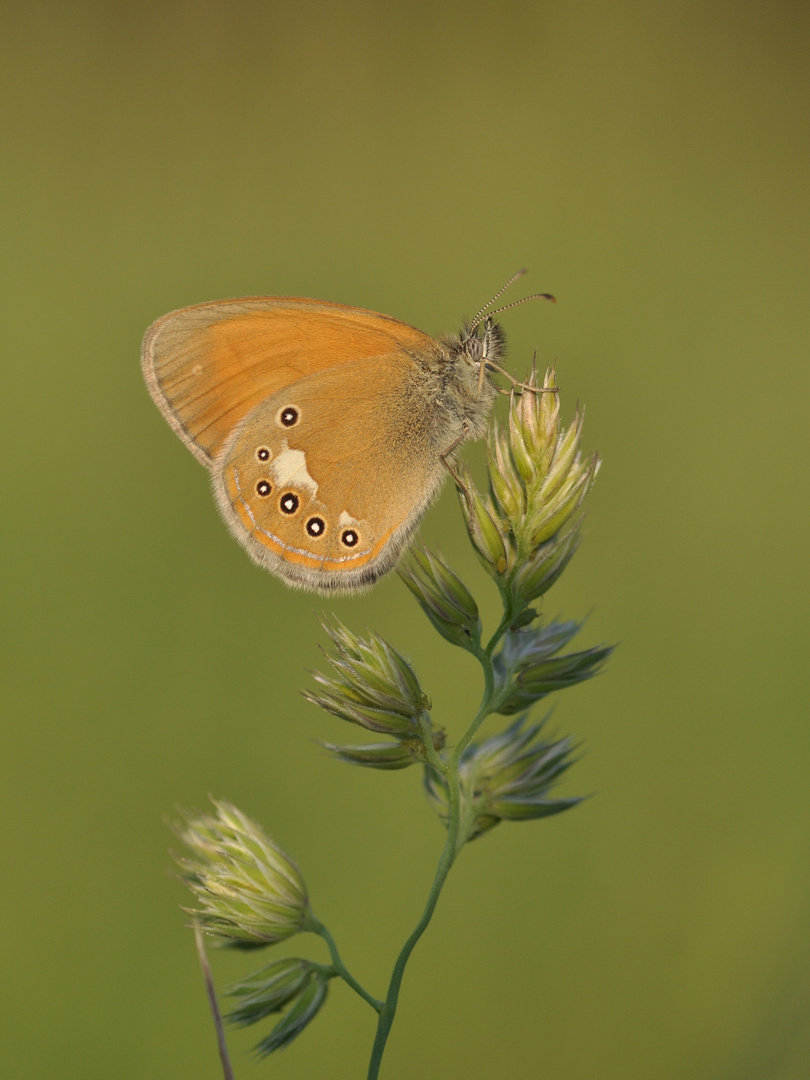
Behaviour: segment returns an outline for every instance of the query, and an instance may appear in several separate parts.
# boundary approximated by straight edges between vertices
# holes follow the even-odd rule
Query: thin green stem
[[[380,1013],[366,1080],[377,1080],[382,1057],[396,1012],[399,992],[406,965],[415,946],[429,924],[445,880],[454,860],[459,817],[458,785],[455,786],[455,813],[453,813],[453,784],[450,788],[450,815],[446,840],[422,917],[403,947],[396,961],[389,985],[387,996]]]
[[[371,995],[350,973],[343,962],[334,939],[328,929],[313,916],[312,932],[322,937],[328,946],[332,963],[332,968],[335,973],[378,1013],[383,1009],[383,1003]]]
[[[426,713],[422,712],[419,717],[420,726],[423,744],[428,763],[442,775],[446,775],[447,769],[447,765],[436,750],[433,744],[433,734],[429,719]]]
[[[485,684],[481,702],[475,716],[446,761],[437,754],[432,745],[429,726],[425,717],[422,726],[428,760],[432,767],[444,775],[447,783],[448,801],[447,835],[422,917],[404,945],[395,963],[385,1001],[379,1012],[378,1024],[366,1080],[378,1080],[380,1065],[396,1012],[399,993],[406,966],[413,950],[429,924],[446,878],[461,847],[466,840],[467,820],[462,831],[459,769],[461,756],[490,712],[495,696],[495,676],[492,656],[495,648],[516,617],[515,601],[511,588],[502,591],[504,615],[486,647],[476,646],[474,653],[482,667]]]
[[[525,606],[525,603],[518,609],[510,579],[500,590],[504,609],[504,614],[498,626],[492,635],[484,651],[488,657],[492,656],[494,649]]]
[[[380,1013],[366,1080],[377,1080],[382,1057],[396,1012],[399,993],[406,966],[414,948],[429,924],[445,881],[459,850],[461,806],[459,775],[459,760],[463,750],[488,714],[494,691],[494,675],[491,659],[485,650],[478,648],[475,654],[484,670],[485,686],[481,704],[472,722],[446,764],[439,759],[438,764],[430,762],[446,776],[448,792],[448,808],[447,835],[422,917],[402,948],[394,966],[385,1002]]]
[[[496,641],[494,637],[486,649],[477,651],[476,656],[480,663],[484,674],[485,685],[481,703],[475,717],[455,746],[448,763],[450,771],[457,781],[460,758],[481,725],[490,713],[494,694],[494,670],[491,657],[491,649]]]

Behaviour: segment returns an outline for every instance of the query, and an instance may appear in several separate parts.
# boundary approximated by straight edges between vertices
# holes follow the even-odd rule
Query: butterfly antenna
[[[509,309],[513,308],[531,300],[538,299],[544,299],[556,304],[556,299],[552,294],[544,293],[532,294],[521,299],[487,313],[486,317],[488,318]]]
[[[516,272],[501,288],[492,298],[491,300],[480,309],[476,315],[470,328],[471,332],[479,325],[487,310],[507,289],[519,279],[527,274],[528,271],[524,268]]]

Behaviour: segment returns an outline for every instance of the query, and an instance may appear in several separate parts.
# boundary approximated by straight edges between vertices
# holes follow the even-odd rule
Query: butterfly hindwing
[[[372,581],[392,565],[443,478],[440,438],[418,379],[414,379],[414,359],[403,351],[331,369],[299,380],[267,398],[248,414],[226,446],[215,472],[215,493],[226,523],[255,560],[294,583],[320,591],[351,589]]]

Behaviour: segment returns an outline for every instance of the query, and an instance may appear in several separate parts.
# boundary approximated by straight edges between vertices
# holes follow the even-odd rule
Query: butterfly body
[[[149,390],[168,422],[199,460],[211,470],[216,503],[229,528],[253,559],[289,584],[322,593],[351,592],[368,585],[392,567],[448,472],[442,459],[465,439],[483,435],[496,391],[481,359],[498,361],[505,350],[502,329],[489,319],[482,338],[472,329],[438,340],[390,317],[357,308],[306,299],[266,297],[203,304],[168,314],[148,328],[141,361]]]

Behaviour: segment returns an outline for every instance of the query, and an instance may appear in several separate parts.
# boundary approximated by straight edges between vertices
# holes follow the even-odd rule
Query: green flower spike
[[[460,757],[459,782],[461,802],[461,826],[456,847],[479,836],[504,820],[520,821],[545,817],[557,814],[581,802],[582,798],[550,798],[549,792],[561,775],[573,764],[571,739],[565,738],[552,742],[536,741],[546,720],[524,729],[525,715],[504,731],[479,744],[471,743]],[[440,817],[447,823],[449,812],[449,795],[447,781],[435,768],[427,767],[425,774],[425,784],[428,795]]]
[[[316,693],[303,691],[304,697],[331,714],[374,732],[394,737],[396,741],[359,746],[338,746],[328,743],[324,747],[341,760],[384,770],[398,769],[427,760],[428,754],[444,747],[444,732],[431,727],[429,714],[430,702],[422,691],[417,678],[409,663],[380,636],[372,632],[365,639],[353,634],[339,622],[324,626],[335,648],[337,656],[326,655],[336,674],[328,676],[314,671],[313,676],[323,689]]]
[[[198,922],[203,930],[225,946],[245,949],[262,947],[313,928],[314,921],[310,911],[306,888],[297,866],[254,822],[228,802],[212,800],[216,813],[212,815],[189,815],[185,824],[177,824],[176,832],[193,853],[193,858],[176,857],[183,878],[201,907],[187,910]]]
[[[584,459],[579,450],[584,415],[578,410],[567,432],[559,423],[559,404],[554,369],[547,371],[540,393],[531,391],[538,384],[534,365],[521,396],[512,394],[507,427],[492,426],[488,443],[489,494],[485,497],[477,491],[468,471],[458,483],[465,520],[474,546],[488,572],[494,577],[515,619],[527,605],[547,591],[562,572],[577,548],[579,525],[575,517],[599,470],[599,456],[595,453]]]

